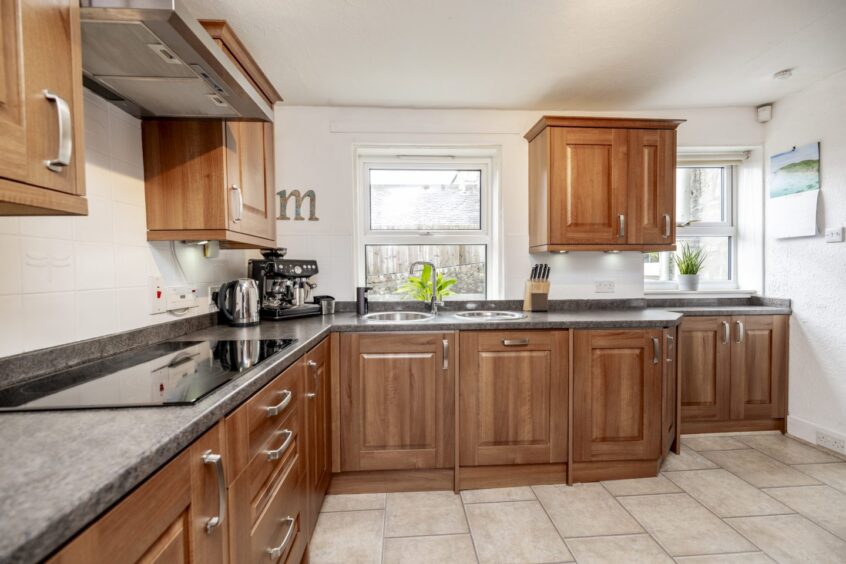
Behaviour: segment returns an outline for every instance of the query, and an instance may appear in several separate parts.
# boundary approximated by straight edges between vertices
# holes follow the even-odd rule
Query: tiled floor
[[[846,460],[778,434],[748,434],[744,435],[684,437],[682,455],[670,455],[658,478],[613,481],[570,487],[559,485],[466,491],[457,496],[449,492],[343,495],[327,496],[310,547],[311,563],[535,563],[575,562],[582,563],[758,564],[775,563],[846,564]]]

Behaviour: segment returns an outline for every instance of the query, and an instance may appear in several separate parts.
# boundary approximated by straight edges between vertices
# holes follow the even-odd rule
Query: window
[[[676,199],[677,247],[680,251],[687,244],[693,249],[704,249],[707,254],[707,259],[700,274],[702,287],[721,288],[736,287],[737,232],[734,215],[734,198],[735,166],[731,164],[707,163],[686,164],[682,161],[676,172]],[[644,272],[647,288],[675,288],[676,271],[672,252],[644,253]]]
[[[445,280],[455,280],[446,299],[484,299],[496,294],[497,278],[495,267],[498,263],[493,234],[498,223],[492,210],[498,207],[491,177],[496,153],[491,150],[456,149],[455,154],[435,155],[432,150],[420,149],[414,152],[405,147],[401,149],[362,148],[357,151],[359,172],[356,259],[358,284],[371,287],[370,296],[372,300],[394,300],[413,299],[407,285],[410,267],[416,261],[433,262]],[[422,269],[418,266],[413,276],[420,277]]]

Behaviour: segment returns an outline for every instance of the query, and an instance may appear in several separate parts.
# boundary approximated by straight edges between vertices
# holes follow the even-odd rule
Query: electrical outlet
[[[196,302],[197,288],[190,286],[175,286],[166,288],[166,306],[168,311],[179,310],[189,308],[196,307]]]
[[[167,310],[163,278],[149,275],[148,280],[148,288],[149,310],[151,315],[163,313]]]
[[[826,243],[836,243],[844,241],[844,234],[842,226],[837,228],[825,228],[825,239]]]
[[[827,434],[823,432],[817,431],[816,436],[816,444],[842,454],[846,454],[846,441],[842,438]]]
[[[615,293],[615,281],[595,281],[595,293]]]

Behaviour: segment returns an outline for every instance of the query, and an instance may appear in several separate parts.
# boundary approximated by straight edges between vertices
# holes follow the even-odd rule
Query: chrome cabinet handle
[[[653,365],[659,364],[660,360],[660,340],[656,337],[652,337],[653,351],[653,357],[652,361]]]
[[[225,474],[221,455],[213,453],[209,450],[202,454],[203,463],[206,465],[213,465],[216,473],[219,503],[218,515],[208,519],[205,525],[205,530],[206,534],[210,534],[219,526],[223,523],[227,512],[227,500]]]
[[[284,390],[281,392],[283,397],[282,401],[275,405],[271,406],[265,408],[267,417],[272,417],[277,415],[283,411],[290,403],[293,396],[292,392],[289,390]]]
[[[273,450],[269,450],[265,451],[268,461],[274,461],[280,459],[288,449],[293,439],[294,435],[292,431],[288,429],[286,429],[280,432],[287,435],[285,440],[279,448]]]
[[[619,230],[618,237],[620,238],[624,238],[625,236],[625,228],[626,222],[625,215],[623,214],[619,214]]]
[[[671,234],[671,215],[668,213],[664,213],[664,231],[663,238],[669,238]]]
[[[267,553],[272,560],[278,559],[284,552],[293,536],[295,521],[294,517],[288,516],[280,520],[280,523],[288,522],[289,524],[288,529],[280,545],[276,547],[267,549]]]
[[[742,343],[745,337],[745,330],[744,325],[742,321],[736,321],[735,323],[737,327],[738,331],[737,336],[736,343]]]
[[[54,172],[60,172],[63,167],[69,166],[73,148],[72,137],[72,129],[71,114],[69,106],[65,100],[59,96],[45,89],[42,93],[48,101],[55,103],[57,112],[58,132],[58,147],[56,159],[49,159],[44,161],[45,166],[50,170]]]
[[[729,327],[729,323],[726,321],[722,321],[723,333],[722,345],[723,344],[728,344],[729,342],[729,334],[730,332]]]
[[[313,370],[313,376],[315,383],[315,393],[307,393],[306,397],[310,399],[316,398],[318,396],[320,385],[320,379],[318,373],[315,369],[318,365],[317,361],[309,360],[306,364],[309,369]]]
[[[670,363],[673,362],[671,351],[674,345],[675,340],[673,336],[667,335],[667,355],[666,362]]]
[[[449,370],[449,339],[443,339],[442,343],[443,347],[443,357],[442,370]]]
[[[233,222],[238,223],[242,220],[243,214],[244,205],[243,196],[241,190],[239,186],[234,183],[231,187],[231,191],[236,194],[237,198],[237,205],[238,213],[237,217],[233,217]]]
[[[528,338],[524,338],[520,339],[503,339],[501,343],[505,346],[524,346],[529,345],[530,342]]]

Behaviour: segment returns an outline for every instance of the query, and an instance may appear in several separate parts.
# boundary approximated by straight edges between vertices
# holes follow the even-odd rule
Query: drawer
[[[554,348],[556,344],[556,332],[552,331],[516,330],[512,331],[478,331],[478,346],[480,351],[501,351],[505,352],[525,350],[549,350]]]

